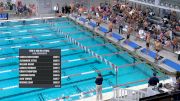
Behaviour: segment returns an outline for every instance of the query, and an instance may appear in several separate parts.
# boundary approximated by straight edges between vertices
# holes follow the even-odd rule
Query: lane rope
[[[87,52],[93,56],[94,56],[100,60],[101,61],[108,65],[116,70],[118,69],[115,69],[119,67],[116,65],[104,58],[100,55],[99,55],[85,46],[84,46],[80,43],[74,39],[69,36],[68,34],[64,34],[64,32],[62,32],[60,28],[57,30],[60,34],[65,36],[65,39],[66,37],[69,42],[74,44],[78,46],[82,49]]]

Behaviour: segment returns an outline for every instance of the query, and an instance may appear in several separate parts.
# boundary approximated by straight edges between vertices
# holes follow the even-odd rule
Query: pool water
[[[80,96],[76,96],[76,94],[80,94],[83,92],[87,92],[95,89],[95,80],[97,73],[91,71],[101,70],[106,68],[110,68],[110,66],[99,60],[73,43],[70,43],[65,36],[53,29],[56,28],[60,28],[62,32],[69,35],[69,36],[82,44],[109,61],[118,66],[134,63],[134,57],[124,51],[117,48],[112,44],[107,42],[99,36],[94,37],[92,32],[88,31],[88,30],[72,21],[71,21],[66,18],[61,18],[57,19],[53,19],[46,21],[51,22],[55,25],[53,27],[49,24],[42,20],[31,20],[24,23],[23,21],[13,22],[8,22],[1,24],[0,29],[0,78],[0,89],[4,89],[0,91],[0,100],[7,101],[45,101],[65,96],[69,96],[74,95],[67,100],[75,100],[80,99]],[[19,88],[19,63],[18,56],[19,48],[29,48],[27,49],[36,48],[42,48],[61,49],[62,67],[62,81],[61,79],[62,87],[60,88]],[[128,66],[119,68],[118,73],[118,84],[123,84],[149,78],[154,71],[150,65],[142,63],[132,66]],[[113,69],[101,71],[104,79],[103,88],[105,88],[104,93],[112,90],[112,86],[116,85],[116,72]],[[141,81],[141,83],[133,84],[126,86],[121,86],[125,88],[138,85],[146,83]],[[159,76],[165,75],[164,74],[156,70]],[[96,93],[91,93],[84,96],[91,96]],[[140,60],[135,58],[136,62],[140,62]],[[121,52],[118,54],[113,54],[112,53]],[[106,56],[106,54],[112,54],[109,56]],[[83,74],[84,75],[73,75],[76,74]],[[82,60],[79,58],[86,58]],[[70,77],[64,77],[70,75]]]

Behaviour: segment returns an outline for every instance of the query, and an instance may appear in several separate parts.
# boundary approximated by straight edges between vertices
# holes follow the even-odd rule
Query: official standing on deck
[[[102,88],[103,78],[101,74],[102,73],[98,73],[98,76],[97,76],[95,81],[96,85],[96,101],[102,101]]]
[[[148,86],[157,86],[158,82],[159,84],[159,80],[156,76],[156,73],[153,73],[153,77],[150,78],[148,82]]]

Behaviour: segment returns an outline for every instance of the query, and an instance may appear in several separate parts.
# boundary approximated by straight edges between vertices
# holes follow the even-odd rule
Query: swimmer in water
[[[47,22],[46,21],[46,19],[43,19],[43,23]]]
[[[22,22],[24,26],[26,23],[26,21],[24,20]]]
[[[1,23],[1,26],[4,26],[4,23]]]

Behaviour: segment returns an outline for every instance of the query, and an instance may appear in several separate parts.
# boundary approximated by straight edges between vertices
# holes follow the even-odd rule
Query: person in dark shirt
[[[68,12],[66,13],[70,14],[71,12],[71,6],[68,6]]]
[[[103,78],[101,74],[99,73],[98,72],[98,76],[97,76],[95,81],[96,85],[96,101],[102,101],[102,88]]]
[[[68,12],[68,6],[66,4],[64,8],[65,8],[65,14],[69,13]]]
[[[175,90],[178,91],[180,90],[180,78],[177,78],[175,85]]]
[[[64,15],[65,11],[65,8],[63,6],[62,8],[62,12]]]
[[[159,79],[156,77],[156,73],[153,73],[153,77],[150,78],[148,82],[149,86],[155,86],[159,83]]]

